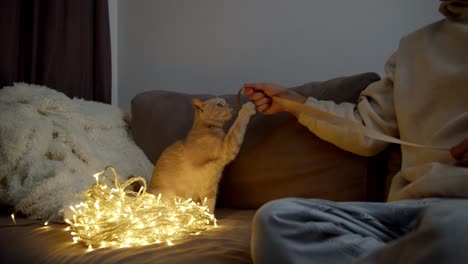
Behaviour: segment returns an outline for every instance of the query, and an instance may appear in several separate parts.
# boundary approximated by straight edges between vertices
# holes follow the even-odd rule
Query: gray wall
[[[119,40],[115,47],[118,51],[114,56],[114,63],[119,65],[114,71],[118,77],[113,89],[118,89],[118,105],[128,111],[132,96],[147,90],[160,89],[191,93],[210,93],[214,94],[233,93],[245,82],[273,82],[287,86],[297,85],[311,81],[325,80],[334,77],[372,71],[382,74],[385,61],[397,47],[400,37],[424,25],[442,18],[437,11],[439,1],[433,0],[244,0],[118,0],[118,8],[113,8],[117,23],[113,38]]]

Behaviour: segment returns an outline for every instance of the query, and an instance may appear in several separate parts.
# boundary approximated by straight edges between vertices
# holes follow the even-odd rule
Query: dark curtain
[[[42,85],[58,90],[69,96],[108,103],[111,101],[111,54],[108,5],[107,0],[0,0],[0,87],[11,85],[15,82],[23,82]]]

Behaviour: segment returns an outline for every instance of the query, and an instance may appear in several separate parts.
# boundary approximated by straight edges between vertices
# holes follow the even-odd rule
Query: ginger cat
[[[234,123],[226,134],[222,127],[232,118],[232,109],[223,98],[214,98],[203,102],[198,99],[193,99],[192,103],[195,110],[195,116],[192,128],[185,139],[174,143],[163,151],[155,165],[149,185],[149,192],[157,196],[160,192],[163,197],[170,198],[174,196],[192,199],[202,204],[206,196],[206,205],[209,209],[210,213],[214,213],[219,181],[224,167],[234,159],[238,153],[244,138],[245,132],[251,116],[255,114],[255,105],[250,102],[243,104]]]

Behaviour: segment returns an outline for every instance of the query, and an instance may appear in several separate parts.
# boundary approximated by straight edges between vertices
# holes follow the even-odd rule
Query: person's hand
[[[450,152],[452,156],[457,162],[457,164],[463,166],[467,166],[468,168],[468,138],[465,139],[465,140],[454,146],[450,149]]]
[[[256,105],[258,111],[264,114],[270,115],[285,111],[288,109],[285,109],[279,104],[273,101],[271,97],[275,96],[286,99],[295,101],[299,103],[304,103],[307,99],[306,97],[294,91],[275,84],[265,83],[251,83],[247,84],[244,84],[244,92],[247,97]],[[297,113],[290,113],[297,117]]]

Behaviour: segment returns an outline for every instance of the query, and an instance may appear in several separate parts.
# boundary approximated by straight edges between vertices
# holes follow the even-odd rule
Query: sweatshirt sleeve
[[[331,101],[322,101],[311,97],[307,99],[305,104],[361,124],[390,136],[398,137],[398,129],[395,115],[393,99],[393,86],[397,53],[395,53],[390,58],[385,65],[385,70],[386,76],[380,80],[369,85],[366,89],[362,91],[357,104],[349,103],[343,103],[337,104]],[[372,139],[365,136],[358,132],[349,130],[345,127],[340,127],[323,121],[317,120],[301,113],[298,117],[298,121],[320,138],[333,144],[345,150],[364,156],[371,156],[375,155],[387,147],[388,143],[381,141]]]

